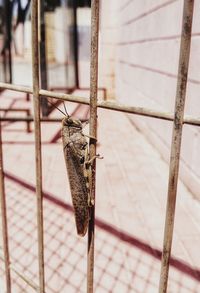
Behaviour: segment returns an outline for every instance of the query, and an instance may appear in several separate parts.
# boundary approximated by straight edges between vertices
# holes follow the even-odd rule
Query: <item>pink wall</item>
[[[145,0],[102,0],[101,27],[101,60],[100,73],[102,78],[102,82],[108,87],[111,93],[111,97],[115,96],[120,102],[136,106],[142,106],[163,111],[174,111],[174,107],[177,76],[183,1],[173,0]],[[195,195],[200,197],[200,156],[198,151],[200,148],[200,128],[191,126],[184,126],[181,159],[180,174],[182,179],[188,187]],[[193,24],[193,31],[188,85],[186,103],[185,114],[196,116],[200,116],[200,0],[196,0]],[[144,118],[135,115],[132,119],[137,127],[141,130],[156,147],[160,152],[161,156],[167,161],[169,161],[171,137],[172,123],[155,119]]]

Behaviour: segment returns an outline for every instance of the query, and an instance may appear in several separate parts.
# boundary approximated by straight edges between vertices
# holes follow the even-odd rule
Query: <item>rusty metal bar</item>
[[[31,116],[30,115],[30,109],[26,108],[27,109],[23,108],[2,108],[1,106],[0,111],[7,113],[8,112],[25,112],[27,117]],[[28,120],[26,120],[26,124],[27,124],[26,128],[28,133],[32,132],[31,131],[30,125],[30,121]],[[1,121],[3,120],[1,119],[0,119]],[[6,120],[9,121],[11,120]]]
[[[30,94],[28,93],[26,93],[26,101],[30,101]]]
[[[40,13],[39,22],[40,33],[39,38],[40,58],[40,78],[41,88],[47,89],[48,87],[48,77],[47,72],[48,68],[47,64],[47,60],[46,51],[47,53],[46,46],[46,39],[45,20],[45,8],[46,4],[45,1],[43,1],[39,0],[39,9]],[[46,97],[42,97],[41,100],[41,104],[42,116],[48,116],[49,107],[48,104]]]
[[[24,86],[17,85],[1,82],[0,83],[0,89],[7,90],[5,89],[13,91],[22,92],[27,94],[26,99],[28,102],[30,99],[30,94],[32,94],[32,88]],[[55,91],[57,90],[59,91],[64,90],[62,91],[66,90],[70,92],[74,92],[72,91],[76,90],[76,88],[65,88],[53,87],[55,88],[51,88],[48,90],[43,90],[47,93],[57,92]],[[99,87],[98,89],[99,91],[103,91],[104,98],[102,99],[107,100],[107,92],[105,88]],[[77,89],[80,90],[85,91],[89,91],[89,88],[83,87],[78,87]],[[40,93],[41,96],[48,97],[48,93],[46,96],[45,94],[43,95]]]
[[[33,90],[29,87],[15,85],[13,84],[0,82],[0,88],[14,91],[19,92],[21,92],[31,94],[33,93]]]
[[[169,262],[171,253],[171,249],[173,234],[174,221],[177,190],[178,179],[179,165],[181,147],[182,131],[183,123],[187,81],[190,52],[191,37],[192,25],[193,14],[194,0],[184,0],[184,5],[183,12],[182,29],[180,50],[178,76],[176,96],[175,109],[175,116],[173,128],[172,141],[171,147],[170,168],[169,178],[168,185],[168,195],[166,212],[165,225],[162,259],[160,279],[159,289],[159,293],[166,293],[167,291],[168,276],[169,270]]]
[[[30,109],[24,108],[26,109],[22,108],[24,109],[20,108],[2,108],[1,106],[0,111],[5,112],[26,112]]]
[[[99,0],[92,0],[91,3],[91,52],[90,75],[90,129],[89,133],[91,137],[97,137],[97,103],[98,81],[98,46],[99,24]],[[96,162],[94,159],[92,166],[91,187],[90,185],[91,191],[91,196],[94,200],[94,206],[91,207],[89,224],[88,231],[88,246],[87,267],[87,293],[93,293],[94,264],[94,256],[95,224],[95,193],[96,185],[95,187],[96,173]],[[95,157],[96,153],[96,140],[90,138],[90,158]]]
[[[33,117],[29,115],[28,117],[4,117],[0,118],[0,121],[4,121],[17,122],[33,122],[34,120],[34,118]],[[63,120],[60,118],[52,118],[42,117],[41,119],[40,117],[40,122],[60,122]]]
[[[30,133],[31,131],[31,126],[30,121],[26,121],[27,123],[27,128],[26,126],[27,133]],[[30,115],[30,109],[27,109],[26,113],[26,117],[29,117]]]
[[[129,106],[125,106],[121,104],[119,104],[115,102],[98,102],[96,107],[100,108],[117,111],[126,113],[131,114],[140,115],[146,117],[154,118],[169,121],[173,121],[174,117],[173,113],[155,111],[151,109],[138,107]],[[28,121],[32,122],[33,121],[33,117],[29,115],[28,117],[0,117],[0,121],[4,121],[19,122]],[[183,122],[184,124],[196,126],[200,126],[200,118],[198,117],[193,117],[189,115],[185,115]],[[41,123],[42,122],[59,122],[63,119],[57,118],[53,118],[44,117],[40,118]],[[85,102],[82,104],[89,104],[89,103],[88,99],[86,103]],[[81,98],[85,100],[86,100],[85,98]],[[65,100],[67,99],[62,99]]]
[[[18,108],[2,108],[1,106],[0,111],[6,112],[4,113],[11,112],[25,112],[27,117],[31,116],[30,115],[30,109]],[[27,127],[26,128],[28,133],[31,132],[30,123],[30,121],[28,120],[26,120]],[[1,119],[0,119],[1,121],[3,120]],[[10,121],[9,119],[8,121]]]
[[[101,101],[97,103],[97,107],[100,108],[117,111],[126,113],[133,114],[160,119],[169,121],[173,121],[174,119],[174,115],[173,113],[157,111],[149,108],[143,107],[127,106],[123,104],[117,102],[105,101]],[[53,92],[41,89],[39,91],[39,95],[60,100],[67,101],[84,104],[89,105],[90,103],[89,99],[87,98],[82,97],[69,94]],[[32,94],[32,89],[27,87],[13,85],[4,83],[0,83],[0,88],[4,88],[15,91],[27,93]],[[200,118],[198,117],[193,117],[187,114],[184,118],[183,123],[190,125],[194,125],[199,126],[200,124]],[[46,120],[41,118],[41,121],[48,121]],[[24,121],[26,120],[21,120]]]
[[[38,39],[39,41],[38,34],[38,0],[32,0],[32,59],[33,81],[33,99],[34,113],[34,117],[35,149],[35,153],[36,175],[36,184],[37,206],[37,218],[38,240],[38,247],[39,269],[39,277],[40,293],[45,293],[45,286],[44,265],[44,239],[43,230],[44,232],[43,225],[43,206],[42,183],[42,166],[41,143],[41,136],[40,113],[40,108],[39,85],[39,52]]]
[[[3,159],[2,141],[1,128],[1,121],[0,123],[0,202],[1,208],[2,224],[3,244],[4,255],[5,261],[5,267],[6,285],[7,293],[11,293],[11,280],[9,264],[10,259],[9,252],[8,233],[7,217],[6,200],[5,191],[4,178]]]

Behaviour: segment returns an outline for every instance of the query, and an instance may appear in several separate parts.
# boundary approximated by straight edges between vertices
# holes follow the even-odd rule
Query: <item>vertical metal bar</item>
[[[174,121],[171,147],[170,168],[168,186],[168,194],[166,214],[164,238],[162,259],[160,279],[159,289],[159,293],[167,292],[167,287],[169,267],[169,263],[171,252],[175,212],[176,199],[178,178],[179,164],[181,146],[182,132],[186,91],[188,71],[190,52],[191,37],[192,23],[193,14],[194,0],[185,0],[184,2],[181,40],[179,62],[178,77],[177,84]]]
[[[4,183],[4,179],[3,160],[2,141],[1,130],[1,121],[0,124],[0,201],[1,207],[2,223],[3,243],[4,254],[5,264],[6,285],[6,291],[7,293],[11,293],[11,283],[10,268],[9,266],[10,262],[9,251],[8,234],[6,206],[5,187]]]
[[[98,79],[98,43],[99,21],[99,0],[92,0],[91,5],[91,55],[90,78],[90,136],[97,138],[97,101]],[[95,235],[94,237],[95,227],[95,206],[91,206],[91,217],[89,222],[88,235],[88,246],[87,281],[87,292],[89,293],[93,292],[93,286],[94,264],[94,241]],[[95,190],[96,168],[96,164],[94,159],[92,167],[91,192],[91,197],[95,199]],[[90,158],[93,158],[96,154],[96,140],[90,140]]]
[[[38,32],[38,0],[32,0],[32,59],[33,81],[33,93],[34,115],[34,122],[35,144],[35,153],[36,175],[36,184],[37,206],[37,213],[38,235],[38,246],[39,268],[39,276],[40,292],[43,293],[45,292],[44,264],[44,250],[43,227],[43,206],[42,183],[42,168],[41,145],[41,135],[40,114],[40,110],[39,87],[39,55]]]
[[[9,1],[4,1],[4,43],[4,47],[2,51],[3,52],[4,62],[4,66],[5,82],[10,83],[12,83],[12,60],[11,47],[11,43],[12,39],[11,34],[12,26],[11,28],[12,16],[12,6],[13,4]]]
[[[74,59],[75,77],[75,84],[76,88],[79,88],[79,74],[78,57],[78,46],[79,44],[78,39],[78,35],[77,18],[77,0],[74,0],[73,3],[73,10],[74,14],[73,25],[73,39],[74,55]]]
[[[40,12],[40,32],[39,36],[40,56],[40,70],[41,88],[43,89],[47,89],[48,87],[47,64],[46,55],[46,38],[45,23],[45,19],[44,15],[45,11],[45,5],[44,1],[40,0],[39,0]],[[41,100],[42,114],[44,117],[48,116],[49,109],[48,108],[48,102],[46,97],[42,97]]]
[[[26,101],[30,101],[30,94],[28,93],[26,93]]]
[[[27,121],[27,128],[26,126],[27,133],[30,133],[31,131],[31,126],[30,121]],[[31,115],[29,108],[26,112],[27,117],[30,117]]]

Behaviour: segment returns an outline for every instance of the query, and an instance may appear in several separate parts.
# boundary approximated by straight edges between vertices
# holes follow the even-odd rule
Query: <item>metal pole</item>
[[[77,0],[74,0],[73,3],[73,11],[74,15],[73,24],[73,42],[74,56],[74,60],[75,78],[75,87],[78,88],[79,88],[79,74],[78,57],[78,35],[77,18]]]
[[[91,56],[90,79],[90,136],[97,138],[97,102],[98,80],[98,43],[99,21],[99,0],[92,0],[91,5]],[[95,205],[91,207],[91,214],[89,223],[88,234],[88,248],[87,271],[87,293],[93,293],[93,286],[94,264],[94,244],[95,234],[94,236],[95,228]],[[95,201],[95,189],[96,167],[96,163],[94,159],[92,166],[91,191],[91,196]],[[93,158],[96,154],[96,140],[90,140],[90,158]]]
[[[42,183],[42,168],[41,145],[41,136],[40,113],[40,108],[39,85],[39,57],[38,34],[38,0],[32,0],[32,57],[33,79],[33,97],[34,115],[34,119],[35,147],[36,181],[37,208],[38,242],[39,271],[39,275],[40,293],[44,293],[45,291],[44,263],[44,250],[43,227],[43,206]]]
[[[45,19],[44,15],[45,9],[45,4],[43,0],[41,0],[39,1],[40,11],[40,34],[39,38],[40,52],[40,74],[41,84],[41,88],[46,89],[48,88],[47,67],[46,52],[46,40],[45,23]],[[41,99],[42,115],[44,116],[48,116],[48,102],[46,97],[42,97]]]
[[[127,106],[123,104],[117,102],[101,101],[97,103],[97,107],[100,108],[117,111],[126,113],[131,114],[141,115],[142,116],[155,118],[169,121],[173,121],[174,117],[173,113],[157,111],[155,110],[143,107]],[[39,91],[39,95],[60,100],[67,101],[89,105],[90,104],[89,99],[79,96],[69,94],[53,92],[41,89]],[[27,87],[14,85],[9,84],[0,82],[0,88],[8,89],[13,91],[22,92],[29,94],[32,94],[32,89]],[[186,124],[191,125],[200,126],[200,117],[193,117],[189,115],[185,115],[183,122]],[[49,121],[52,119],[41,118],[41,121]],[[7,118],[0,118],[3,121],[7,121]],[[22,118],[21,121],[26,121],[26,118]],[[16,119],[16,121],[20,121],[20,118],[16,118]],[[10,120],[15,119],[14,117]],[[28,118],[28,120],[32,118]]]
[[[0,199],[1,209],[2,223],[3,243],[4,254],[5,264],[6,287],[7,290],[6,291],[7,293],[11,293],[11,285],[10,266],[9,268],[10,260],[9,252],[8,233],[7,217],[6,210],[6,201],[5,190],[4,179],[3,160],[2,142],[1,131],[1,121],[0,124]]]
[[[11,47],[11,43],[12,39],[11,34],[12,26],[11,28],[12,16],[12,3],[9,1],[4,1],[4,27],[4,44],[3,53],[4,59],[5,81],[11,83],[12,83],[12,60]]]
[[[126,113],[131,114],[141,115],[142,116],[155,118],[170,121],[174,121],[174,114],[172,113],[159,111],[143,107],[128,106],[117,102],[101,101],[97,103],[97,107],[100,108],[117,111]],[[39,95],[60,100],[67,101],[89,105],[90,104],[89,99],[79,96],[69,94],[53,92],[41,89],[39,91]],[[27,93],[28,94],[32,94],[32,89],[27,87],[14,85],[9,84],[0,82],[0,88],[8,89],[14,91]],[[200,117],[193,117],[189,115],[185,115],[184,120],[183,119],[184,124],[200,126]],[[9,117],[9,120],[20,121],[20,118]],[[41,118],[41,121],[51,121],[51,118]],[[27,118],[22,118],[21,121],[31,120],[31,118],[25,119]],[[7,118],[0,118],[3,122],[8,120]]]
[[[179,63],[177,86],[175,108],[175,114],[173,130],[172,139],[171,149],[170,166],[168,186],[168,194],[166,214],[165,225],[162,260],[161,269],[159,289],[159,293],[163,293],[167,292],[167,287],[170,257],[171,253],[171,249],[173,233],[176,200],[178,177],[180,155],[183,123],[187,81],[190,52],[191,36],[192,24],[193,12],[194,0],[185,0],[184,3],[182,29],[180,52]]]

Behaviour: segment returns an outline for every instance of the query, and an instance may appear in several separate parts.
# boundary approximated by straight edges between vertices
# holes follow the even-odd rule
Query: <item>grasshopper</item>
[[[98,155],[91,159],[89,157],[87,136],[91,139],[95,139],[88,136],[83,133],[83,125],[80,120],[71,118],[68,114],[65,107],[66,116],[62,121],[62,136],[64,156],[68,175],[73,206],[74,210],[76,226],[78,235],[83,236],[86,234],[89,222],[90,216],[90,209],[94,204],[94,200],[91,196],[90,192],[91,180],[91,168],[93,160],[101,157]]]

